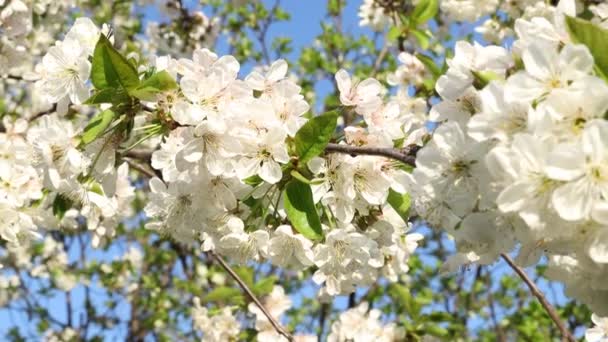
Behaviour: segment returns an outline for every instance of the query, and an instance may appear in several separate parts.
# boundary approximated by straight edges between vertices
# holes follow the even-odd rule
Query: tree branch
[[[208,252],[226,271],[238,284],[241,288],[262,312],[267,318],[276,331],[281,335],[288,339],[288,341],[293,341],[293,336],[282,327],[268,311],[260,301],[244,282],[235,272],[223,259],[222,257],[213,252]]]
[[[385,35],[383,46],[374,63],[373,69],[372,72],[372,76],[375,77],[378,73],[379,72],[383,62],[389,51],[389,48],[388,39]]]
[[[392,148],[386,148],[362,146],[356,146],[341,144],[329,143],[325,149],[325,153],[340,153],[352,155],[365,155],[380,156],[400,161],[405,164],[415,167],[416,154],[421,147],[417,145],[409,145],[402,149]],[[142,161],[149,161],[152,151],[146,150],[140,150],[134,149],[127,152],[125,156]]]
[[[555,324],[560,331],[564,340],[571,342],[577,341],[563,323],[560,318],[554,307],[548,301],[543,294],[534,283],[528,276],[523,269],[516,265],[512,259],[505,253],[501,253],[501,256],[507,263],[518,275],[526,284],[532,293],[538,300]]]
[[[317,337],[318,341],[321,341],[324,333],[325,328],[325,324],[327,320],[327,315],[331,312],[331,308],[329,303],[322,303],[321,305],[319,319],[319,329]]]
[[[22,81],[23,79],[23,77],[18,75],[13,75],[9,74],[7,75],[6,75],[2,78],[9,80]]]
[[[328,153],[341,153],[353,155],[366,155],[381,156],[397,160],[411,166],[415,166],[415,154],[418,150],[415,148],[407,148],[403,150],[392,148],[366,147],[354,146],[350,145],[329,143],[324,150]]]
[[[257,35],[257,38],[261,46],[261,49],[264,60],[267,65],[270,66],[271,62],[270,54],[269,54],[267,45],[266,40],[268,30],[272,23],[275,14],[280,4],[280,0],[276,0],[273,6],[269,12],[268,16],[265,20],[261,25],[261,29]]]
[[[137,171],[138,171],[149,178],[159,177],[158,176],[153,170],[149,168],[147,164],[146,165],[142,165],[130,158],[127,158],[123,157],[122,159],[128,163],[129,167]]]
[[[487,271],[484,277],[487,285],[487,297],[490,314],[490,317],[494,325],[495,333],[496,331],[496,336],[499,342],[506,342],[507,340],[504,332],[498,320],[495,305],[492,289],[492,280],[490,271]]]

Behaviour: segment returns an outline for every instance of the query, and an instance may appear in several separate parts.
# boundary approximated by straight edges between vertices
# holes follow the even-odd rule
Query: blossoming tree
[[[608,285],[608,2],[588,0],[364,0],[358,11],[363,34],[354,34],[344,29],[345,0],[329,0],[316,43],[295,53],[290,37],[276,36],[269,42],[269,28],[292,17],[276,0],[189,1],[0,0],[0,326],[9,340],[83,340],[327,341],[541,340],[608,340]],[[318,91],[320,83],[331,81],[332,90]],[[555,285],[567,296],[550,296]]]

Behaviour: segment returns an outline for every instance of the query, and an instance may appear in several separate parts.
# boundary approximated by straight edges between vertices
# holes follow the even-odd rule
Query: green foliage
[[[482,72],[476,71],[472,71],[473,76],[475,77],[474,84],[477,89],[482,89],[492,81],[501,79],[500,78],[500,76],[495,73],[491,71]]]
[[[242,279],[247,286],[252,287],[254,283],[254,276],[253,271],[251,268],[244,266],[240,266],[234,268],[235,273]]]
[[[171,75],[165,71],[155,72],[141,82],[138,73],[133,64],[124,57],[114,48],[109,40],[101,34],[94,51],[91,72],[91,79],[93,84],[98,91],[86,102],[91,104],[100,103],[117,103],[117,95],[121,102],[127,102],[131,96],[141,100],[151,101],[155,100],[157,94],[164,91],[176,89],[177,84]]]
[[[439,0],[419,0],[413,11],[411,16],[412,20],[419,25],[424,23],[435,17],[437,15],[439,8]]]
[[[263,278],[256,283],[251,288],[255,295],[261,297],[269,294],[278,280],[279,279],[275,276],[271,276]]]
[[[322,153],[329,142],[336,128],[338,114],[334,111],[332,111],[311,119],[302,126],[295,135],[295,150],[300,163],[304,164],[316,156]]]
[[[177,88],[177,84],[172,76],[168,72],[164,71],[159,72],[155,73],[148,78],[143,81],[134,89],[128,92],[129,94],[141,100],[150,101],[155,100],[158,93],[163,92],[168,90],[172,90]]]
[[[141,108],[138,100],[151,101],[156,99],[158,94],[178,87],[173,77],[167,71],[154,72],[154,68],[144,73],[145,79],[141,82],[134,63],[128,60],[114,48],[108,38],[102,34],[96,44],[93,56],[91,71],[91,80],[96,89],[95,93],[84,103],[93,104],[111,103],[112,107],[100,113],[91,120],[85,129],[82,138],[82,144],[88,144],[106,132],[106,131],[114,121],[117,125],[110,127],[126,133],[127,139],[130,134],[134,123],[133,118]],[[132,148],[154,135],[160,134],[162,127],[158,127],[147,131],[145,135],[128,149]],[[121,120],[115,121],[119,116]]]
[[[571,38],[574,42],[586,45],[589,49],[595,61],[596,67],[595,69],[598,75],[608,81],[608,30],[600,27],[588,21],[572,17],[566,17],[566,24]]]
[[[116,114],[112,110],[108,109],[103,111],[93,118],[91,119],[89,123],[85,128],[83,133],[81,139],[84,144],[88,144],[93,141],[97,138],[104,133],[116,116]]]
[[[303,183],[308,184],[312,184],[311,180],[310,180],[305,177],[300,173],[296,170],[292,170],[290,173],[292,177]]]
[[[284,201],[284,205],[287,216],[295,229],[304,236],[313,240],[318,240],[322,238],[322,229],[320,219],[314,204],[310,186],[295,179],[288,182],[283,193]]]
[[[431,34],[427,31],[417,29],[413,29],[408,32],[413,35],[416,40],[417,40],[420,47],[425,50],[429,48],[430,44],[430,39],[432,38]]]
[[[431,73],[435,79],[442,75],[443,71],[436,63],[432,58],[426,55],[418,53],[416,56],[425,66]]]
[[[93,104],[110,103],[118,105],[119,104],[124,103],[129,101],[129,97],[127,92],[121,88],[107,88],[95,91],[93,95],[84,103],[87,104]]]
[[[244,305],[245,301],[244,297],[240,288],[237,288],[225,286],[221,286],[215,288],[204,297],[204,300],[208,302],[220,302],[238,305]]]
[[[389,292],[392,298],[398,301],[408,315],[416,319],[420,314],[422,308],[420,304],[416,301],[415,297],[413,297],[408,288],[401,284],[392,284],[389,288]]]
[[[401,36],[402,32],[401,28],[398,26],[393,26],[391,27],[390,27],[387,33],[387,40],[392,42],[397,41],[397,39]]]
[[[399,215],[407,223],[409,219],[409,212],[411,204],[411,199],[409,193],[401,194],[389,188],[389,194],[387,200],[391,206]]]
[[[91,71],[91,80],[96,89],[117,88],[122,88],[128,90],[135,89],[139,84],[139,79],[138,74],[134,66],[127,61],[113,46],[106,36],[102,34],[99,39],[95,47]]]
[[[72,201],[68,198],[62,195],[57,195],[54,200],[53,202],[52,209],[53,213],[58,219],[62,219],[64,216],[67,210],[69,210],[72,206]]]

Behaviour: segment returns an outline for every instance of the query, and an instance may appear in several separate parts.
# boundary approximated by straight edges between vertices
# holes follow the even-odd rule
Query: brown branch
[[[324,333],[326,321],[327,321],[327,316],[330,312],[331,311],[331,307],[329,303],[322,303],[320,308],[319,323],[319,330],[317,336],[318,341],[321,341]]]
[[[140,164],[134,160],[130,158],[127,158],[123,157],[123,160],[127,162],[130,168],[131,168],[141,173],[149,178],[153,178],[158,176],[157,174],[146,165],[145,166]]]
[[[266,42],[267,34],[268,30],[271,25],[277,10],[280,5],[280,0],[275,0],[274,4],[270,11],[268,16],[261,25],[260,31],[257,35],[257,38],[261,47],[262,54],[266,64],[270,67],[271,61],[270,55],[268,49]]]
[[[354,146],[350,145],[329,143],[324,150],[328,153],[341,153],[353,155],[364,155],[381,156],[397,160],[411,166],[415,166],[415,156],[416,148],[400,150],[393,148],[366,147]]]
[[[512,259],[505,253],[501,253],[501,256],[507,263],[518,275],[526,284],[532,293],[538,300],[555,324],[560,331],[564,340],[571,342],[577,341],[563,323],[554,307],[547,300],[544,295],[534,283],[528,276],[523,269],[516,265]]]
[[[348,301],[348,307],[349,309],[355,307],[356,303],[356,294],[357,293],[353,292],[349,294]]]
[[[402,149],[390,148],[385,148],[362,146],[364,147],[341,144],[329,143],[325,149],[325,153],[340,153],[352,155],[364,155],[381,156],[400,161],[408,165],[415,167],[416,154],[421,147],[417,145],[410,145]],[[127,152],[125,157],[133,158],[142,161],[148,161],[151,155],[152,151],[146,150],[139,150],[135,149]]]
[[[53,113],[57,111],[57,104],[53,104],[48,110],[42,111],[34,114],[30,117],[27,119],[30,123],[31,122],[45,115],[48,115]]]
[[[276,331],[281,335],[288,339],[288,341],[293,341],[293,336],[282,327],[268,311],[260,301],[239,276],[235,272],[223,259],[222,257],[218,255],[213,252],[208,252],[224,269],[238,284],[241,288],[262,312],[267,318]]]
[[[125,153],[124,152],[124,156],[131,158],[133,158],[141,161],[144,162],[150,161],[151,156],[154,151],[155,150],[137,149],[132,149]]]
[[[23,79],[23,77],[18,75],[14,75],[8,74],[1,78],[3,78],[9,80],[22,81]]]

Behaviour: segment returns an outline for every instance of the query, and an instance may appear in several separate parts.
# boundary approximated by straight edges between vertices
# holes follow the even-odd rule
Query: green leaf
[[[321,115],[311,119],[299,129],[295,136],[295,150],[299,158],[300,163],[304,164],[316,156],[322,153],[329,142],[336,128],[338,114],[334,111]]]
[[[401,36],[402,32],[401,28],[397,26],[392,26],[389,30],[387,34],[387,40],[392,42],[397,41],[397,39]]]
[[[245,266],[242,266],[234,268],[235,273],[244,281],[246,285],[250,287],[253,286],[254,280],[253,270],[249,267]]]
[[[390,296],[394,298],[403,306],[405,310],[412,318],[416,318],[419,316],[421,307],[416,303],[415,298],[411,293],[409,289],[402,284],[394,283],[389,288],[389,292]]]
[[[320,220],[313,201],[312,193],[310,186],[294,179],[286,185],[284,193],[284,205],[287,216],[295,229],[304,236],[313,240],[317,240],[322,238],[322,229]]]
[[[259,281],[253,286],[252,290],[256,296],[264,296],[270,293],[272,290],[277,280],[278,279],[274,276],[270,276],[263,279]]]
[[[427,334],[438,337],[444,337],[448,336],[449,333],[447,329],[442,327],[441,326],[436,324],[426,323],[423,328],[422,331]]]
[[[225,286],[221,286],[214,289],[205,296],[204,300],[208,302],[213,301],[218,301],[231,303],[236,304],[244,304],[244,299],[240,290],[235,288]]]
[[[141,100],[148,101],[152,101],[156,100],[156,95],[159,93],[177,88],[177,84],[173,77],[169,73],[165,71],[161,71],[154,74],[150,77],[143,81],[136,89],[129,91],[129,94]]]
[[[65,197],[62,195],[57,195],[54,200],[52,207],[53,214],[59,219],[63,218],[67,210],[71,208],[73,203],[72,202],[69,198]]]
[[[595,69],[599,76],[608,81],[608,30],[600,27],[588,21],[572,17],[566,17],[566,24],[571,38],[573,42],[586,45],[590,51],[594,59],[596,65]]]
[[[341,1],[339,0],[329,0],[327,4],[327,9],[329,14],[335,16],[339,15],[341,10]]]
[[[305,183],[306,184],[311,184],[311,181],[303,176],[303,175],[296,170],[292,170],[290,173],[292,176],[293,177],[301,182]]]
[[[92,83],[96,89],[104,89],[110,87],[106,79],[104,64],[106,44],[107,38],[102,34],[100,34],[100,37],[96,44],[93,55],[91,70],[91,74],[90,76]]]
[[[475,85],[477,89],[482,89],[486,86],[492,81],[501,79],[501,76],[494,72],[490,71],[472,71],[472,73],[475,78],[475,80],[474,85]]]
[[[103,111],[93,118],[91,120],[87,126],[86,126],[82,135],[82,141],[85,145],[93,141],[105,131],[115,117],[115,113],[110,109],[106,109],[108,110]]]
[[[253,175],[243,180],[244,183],[251,186],[256,186],[262,183],[263,181],[257,174],[255,175]]]
[[[416,29],[411,29],[410,32],[418,42],[418,43],[423,50],[427,50],[429,48],[430,44],[430,39],[431,37],[429,33],[427,32]]]
[[[397,192],[392,189],[389,189],[389,194],[387,200],[391,206],[399,215],[405,222],[408,222],[409,216],[409,211],[411,204],[410,194],[401,194]]]
[[[424,23],[433,18],[437,15],[439,7],[439,0],[420,0],[413,10],[412,15],[412,20],[419,24]]]
[[[109,103],[116,104],[125,103],[129,101],[129,97],[127,93],[122,89],[110,88],[106,88],[95,92],[90,98],[86,100],[85,104],[94,104]]]
[[[417,53],[415,56],[420,60],[431,73],[435,79],[442,75],[442,71],[441,69],[435,62],[431,57],[421,54]]]
[[[255,329],[252,328],[242,329],[238,336],[238,340],[240,341],[251,342],[256,341],[256,338],[258,333],[259,332]]]
[[[105,35],[101,34],[94,51],[91,72],[91,80],[96,89],[115,88],[134,89],[139,85],[140,81],[136,70],[112,45]]]

